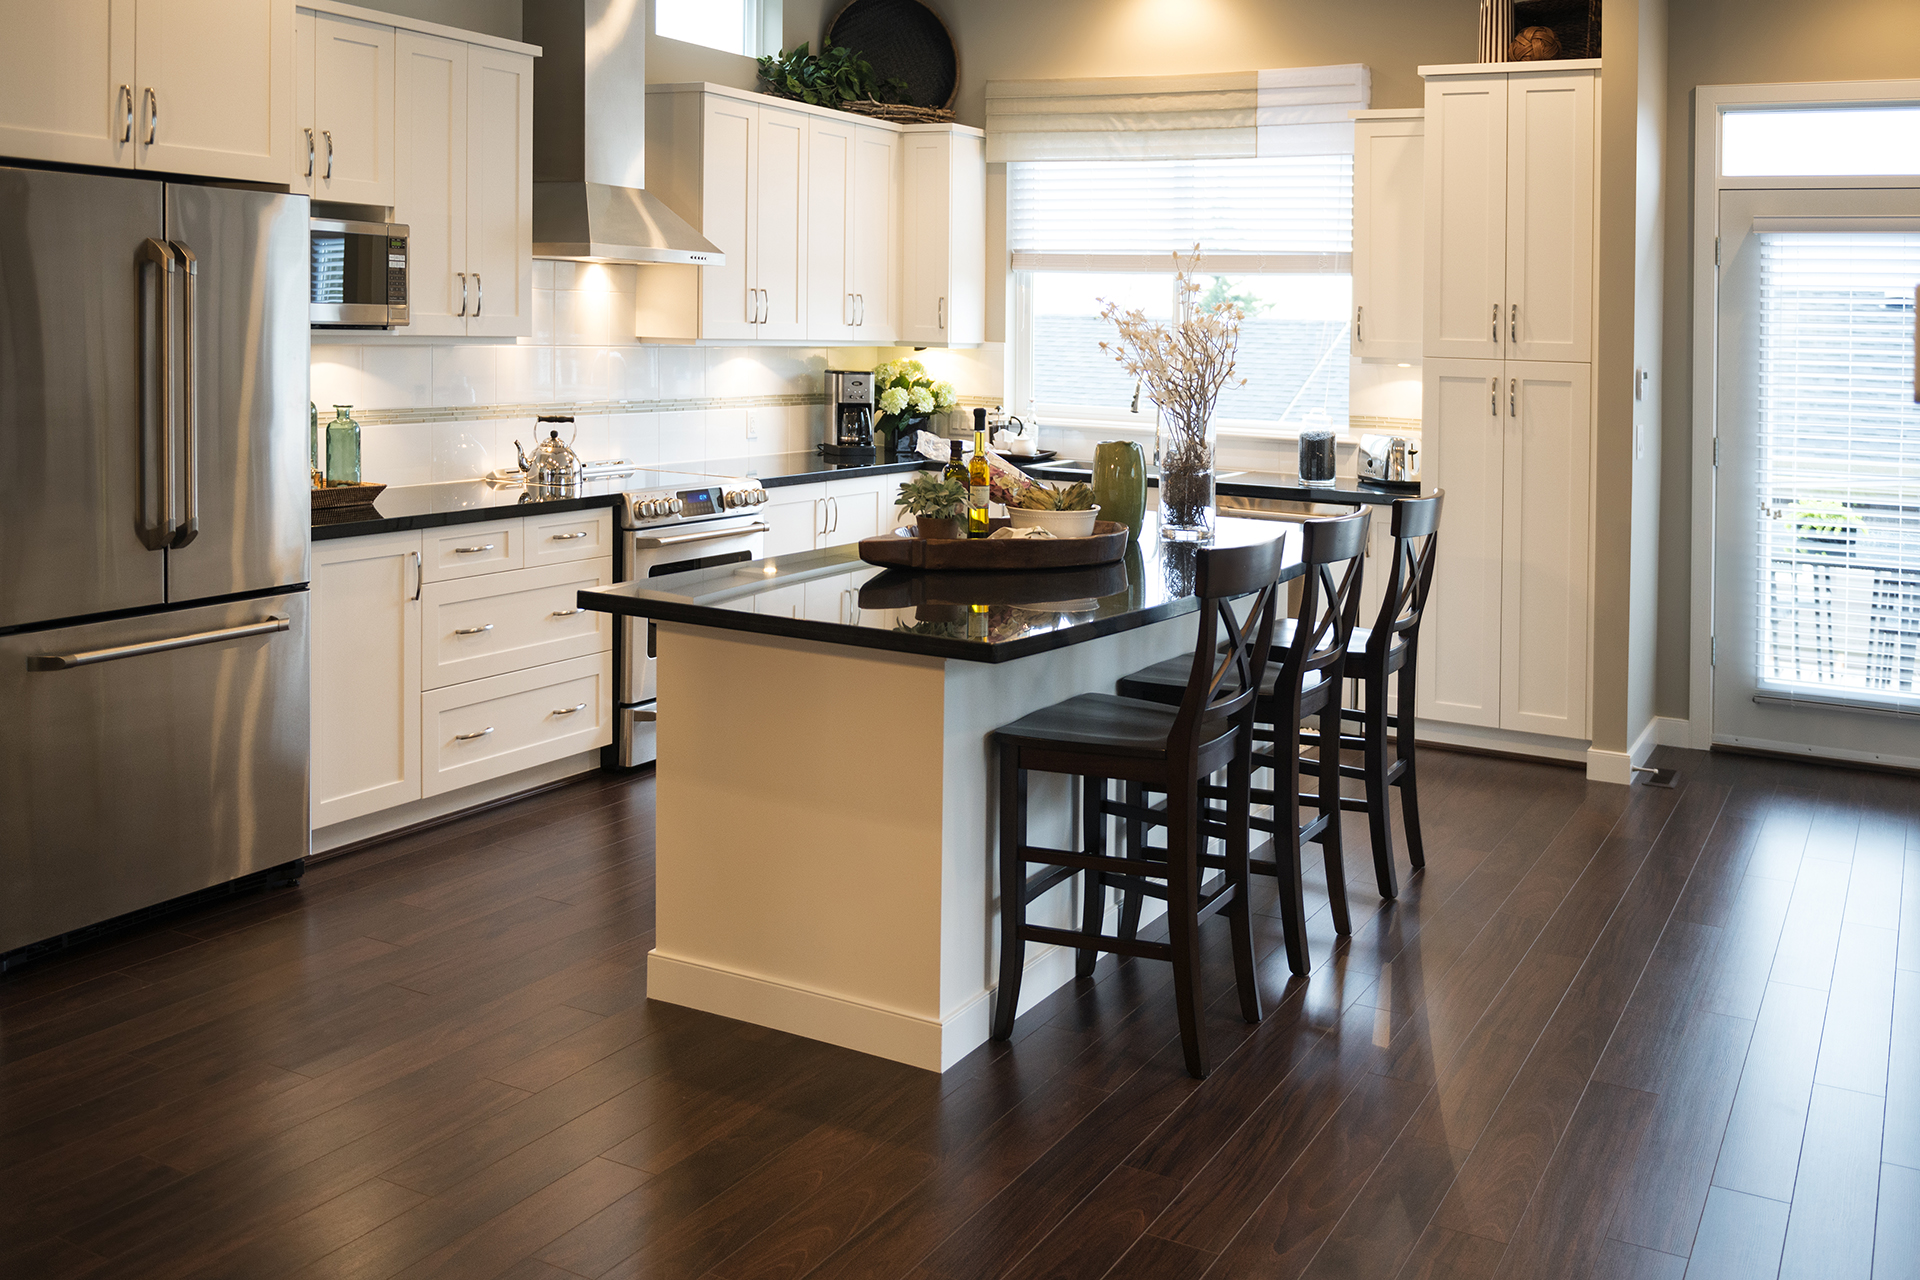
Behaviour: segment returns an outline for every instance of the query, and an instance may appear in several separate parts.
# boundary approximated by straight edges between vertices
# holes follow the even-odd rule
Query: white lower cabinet
[[[421,591],[420,532],[408,532],[315,543],[311,553],[311,709],[313,826],[323,827],[420,798]]]
[[[793,554],[813,549],[820,534],[825,484],[807,484],[775,487],[768,490],[769,500],[759,513],[769,531],[766,537],[765,554],[770,557]]]
[[[424,791],[429,797],[606,745],[611,741],[612,669],[610,651],[429,691],[422,698]]]
[[[312,665],[313,825],[325,827],[579,754],[611,742],[612,618],[576,607],[577,593],[613,582],[611,512],[597,510],[318,542],[312,550]]]
[[[770,501],[759,513],[769,528],[766,549],[767,556],[788,555],[807,550],[842,545],[875,536],[893,527],[898,511],[894,501],[898,488],[912,473],[893,473],[769,489]]]

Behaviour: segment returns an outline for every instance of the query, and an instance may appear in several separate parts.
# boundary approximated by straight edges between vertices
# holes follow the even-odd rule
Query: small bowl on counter
[[[1097,504],[1087,509],[1064,511],[1010,507],[1006,510],[1012,528],[1038,527],[1058,538],[1081,537],[1091,536],[1101,507]]]

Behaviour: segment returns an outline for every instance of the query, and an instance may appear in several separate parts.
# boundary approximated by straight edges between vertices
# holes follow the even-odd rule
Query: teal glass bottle
[[[351,405],[335,405],[336,417],[327,424],[326,439],[326,479],[330,485],[345,484],[357,484],[361,482],[361,433],[359,424],[350,415]]]

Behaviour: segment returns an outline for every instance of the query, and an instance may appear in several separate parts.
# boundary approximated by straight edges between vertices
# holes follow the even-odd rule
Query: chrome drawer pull
[[[563,618],[573,616],[585,611],[578,608],[569,609],[553,611],[550,616],[556,618]]]
[[[468,741],[478,739],[491,734],[495,730],[491,725],[477,732],[454,735],[454,741]]]
[[[457,636],[464,636],[477,635],[494,630],[494,624],[489,623],[474,627],[455,629],[453,634]]]
[[[563,534],[552,535],[551,540],[560,541],[565,541],[582,539],[588,537],[588,531],[583,531],[578,532]]]
[[[455,554],[474,554],[492,551],[495,544],[484,544],[479,546],[461,547],[453,548]]]
[[[587,704],[583,702],[570,708],[556,709],[550,714],[556,716],[563,716],[573,714],[585,708]]]

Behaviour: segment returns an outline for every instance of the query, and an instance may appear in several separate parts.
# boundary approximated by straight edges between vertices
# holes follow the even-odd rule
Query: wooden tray
[[[324,488],[310,488],[311,509],[316,510],[371,505],[387,486],[383,483],[361,483],[357,484],[331,484]]]
[[[858,544],[862,561],[884,567],[923,570],[1013,571],[1106,564],[1124,558],[1130,533],[1126,525],[1111,521],[1095,521],[1094,533],[1088,537],[1044,539],[921,539],[912,528],[900,527],[891,534],[864,539]],[[991,520],[989,531],[1007,527],[1009,521],[1003,518]]]
[[[994,571],[921,573],[891,571],[874,576],[857,591],[861,609],[892,609],[936,605],[968,606],[978,604],[1031,607],[1067,604],[1091,609],[1099,599],[1127,591],[1130,582],[1126,566],[1117,560],[1108,564],[1012,573]]]

